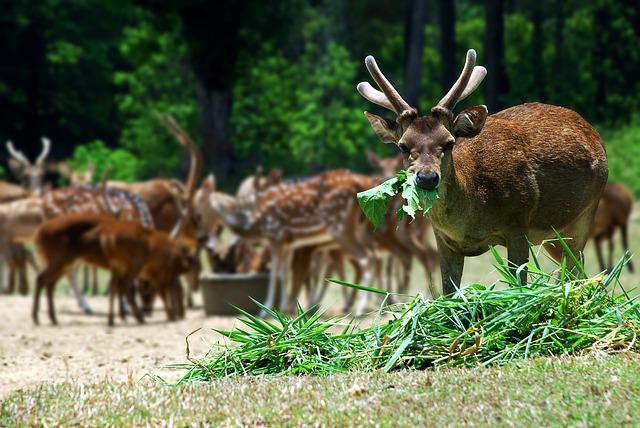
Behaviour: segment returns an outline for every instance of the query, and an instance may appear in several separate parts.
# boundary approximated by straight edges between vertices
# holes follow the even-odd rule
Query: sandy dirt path
[[[56,301],[59,326],[55,327],[50,325],[45,311],[40,314],[41,326],[34,326],[30,317],[32,298],[1,295],[0,300],[0,398],[17,389],[35,386],[42,383],[53,383],[67,381],[80,381],[84,383],[107,378],[117,381],[137,380],[151,371],[175,380],[180,372],[158,368],[164,364],[185,362],[185,337],[197,328],[205,328],[189,338],[192,354],[202,356],[207,349],[206,343],[219,341],[221,337],[208,328],[231,328],[237,320],[231,317],[206,317],[202,308],[189,310],[185,320],[168,324],[165,320],[165,315],[157,302],[155,312],[146,325],[138,325],[131,316],[125,324],[117,317],[115,327],[109,329],[106,316],[107,300],[103,297],[93,297],[89,300],[96,313],[90,317],[80,312],[74,299],[65,295],[56,296]]]

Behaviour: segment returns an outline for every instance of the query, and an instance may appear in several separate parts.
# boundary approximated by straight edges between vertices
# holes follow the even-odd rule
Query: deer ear
[[[208,191],[213,191],[215,188],[215,176],[211,172],[205,179],[202,184],[202,188]]]
[[[367,159],[370,164],[374,166],[377,166],[379,162],[379,159],[376,153],[372,151],[367,151]]]
[[[382,117],[370,113],[365,111],[364,113],[371,125],[374,131],[381,140],[386,143],[397,143],[401,136],[400,126],[394,121],[389,121]]]
[[[71,174],[71,170],[69,166],[64,162],[62,162],[58,164],[58,172],[63,176],[67,178],[69,178]]]
[[[484,105],[480,105],[464,110],[454,119],[453,126],[453,132],[456,137],[460,137],[469,138],[478,135],[484,126],[488,113],[487,107]]]
[[[22,173],[23,169],[23,164],[20,162],[12,158],[8,159],[8,164],[10,169],[15,176],[19,178],[19,177]]]

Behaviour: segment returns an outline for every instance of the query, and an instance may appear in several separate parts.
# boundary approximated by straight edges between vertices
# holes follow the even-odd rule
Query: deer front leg
[[[288,293],[288,283],[289,271],[292,263],[293,255],[294,250],[287,250],[281,264],[280,275],[280,288],[281,292],[280,297],[280,304],[278,309],[285,313],[289,313],[291,311],[295,312],[294,305],[294,301],[295,297],[293,292]]]
[[[616,230],[612,231],[609,237],[609,247],[608,262],[608,266],[607,268],[608,272],[611,272],[613,268],[614,250],[614,243],[615,231]]]
[[[438,251],[440,255],[440,264],[442,283],[442,291],[444,295],[447,295],[453,293],[460,287],[464,265],[464,256],[452,250],[443,240],[437,232],[436,235],[436,242]]]
[[[510,241],[507,246],[507,255],[511,271],[514,276],[516,276],[518,268],[529,261],[529,245],[525,234],[516,234]],[[521,268],[518,279],[520,286],[523,286],[527,284],[527,270],[526,267],[522,269]]]
[[[67,275],[68,282],[71,289],[78,303],[78,304],[85,314],[91,315],[93,313],[92,309],[88,303],[83,293],[79,290],[77,282],[78,264],[76,264]]]
[[[606,268],[602,252],[602,237],[598,236],[594,238],[596,253],[600,267],[601,272],[605,272]]]
[[[108,319],[108,326],[114,326],[114,299],[118,293],[119,285],[118,275],[114,272],[112,272],[111,277],[109,283],[109,296]]]
[[[263,305],[272,310],[274,305],[275,299],[276,289],[278,281],[278,273],[279,273],[282,255],[282,248],[280,245],[276,245],[272,244],[271,247],[272,254],[271,257],[271,267],[270,272],[269,283],[266,300]],[[268,314],[262,309],[259,316],[264,318]]]

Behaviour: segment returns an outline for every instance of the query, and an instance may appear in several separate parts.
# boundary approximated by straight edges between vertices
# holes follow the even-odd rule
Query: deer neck
[[[224,224],[237,234],[242,235],[248,234],[255,222],[252,214],[254,210],[256,201],[256,196],[252,194],[245,197],[236,197],[220,192],[213,192],[209,197],[211,209],[215,215],[219,216]]]
[[[461,165],[462,157],[454,153],[443,158],[441,166],[441,182],[438,188],[438,198],[433,204],[433,208],[428,213],[431,220],[435,226],[449,224],[452,218],[461,213],[466,213],[464,191],[464,181],[461,175],[465,167]]]

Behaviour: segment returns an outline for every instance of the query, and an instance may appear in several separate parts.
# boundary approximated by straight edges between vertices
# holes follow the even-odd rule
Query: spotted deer
[[[439,195],[428,215],[433,227],[439,252],[443,292],[448,294],[460,287],[465,257],[483,254],[491,246],[507,246],[508,259],[514,270],[528,261],[529,243],[538,244],[555,237],[556,230],[564,237],[569,248],[580,260],[598,203],[607,179],[608,171],[604,145],[597,131],[576,112],[561,107],[537,103],[518,105],[489,116],[486,106],[475,106],[454,115],[454,107],[477,88],[486,74],[484,67],[475,66],[476,52],[469,49],[462,73],[447,94],[432,108],[430,115],[420,116],[416,108],[407,103],[380,70],[372,55],[365,58],[365,65],[381,91],[362,81],[356,88],[364,98],[395,113],[397,118],[392,121],[365,111],[365,114],[375,132],[384,142],[396,144],[404,155],[409,171],[414,172],[417,186],[429,190],[437,190]],[[564,255],[560,246],[548,241],[543,244],[553,258],[561,259]],[[523,268],[518,276],[521,283],[526,283],[527,273]]]
[[[6,142],[7,149],[10,155],[9,166],[13,173],[21,182],[24,187],[38,195],[42,195],[43,191],[43,179],[46,167],[45,161],[49,154],[51,146],[50,140],[46,137],[42,137],[42,150],[36,159],[33,163],[26,157],[22,151],[16,150],[11,141]]]
[[[269,286],[265,306],[274,308],[277,288],[280,283],[281,295],[280,309],[290,309],[292,294],[286,292],[293,255],[297,249],[337,242],[345,252],[356,261],[363,272],[363,284],[370,284],[375,261],[375,255],[369,227],[363,219],[355,201],[355,195],[371,183],[368,177],[345,171],[331,171],[294,183],[282,183],[257,193],[241,198],[215,191],[211,183],[205,182],[196,196],[195,206],[201,217],[221,222],[242,238],[267,241],[271,250],[271,266]],[[364,293],[357,310],[362,313],[367,301],[367,293]]]
[[[613,269],[614,235],[617,229],[621,230],[622,245],[625,252],[629,252],[628,241],[628,225],[630,218],[633,205],[633,194],[627,187],[619,183],[607,183],[599,202],[590,232],[590,236],[594,241],[599,264],[602,271]],[[603,240],[608,240],[609,244],[608,264],[606,266],[603,258],[601,246]],[[626,266],[630,272],[634,272],[633,262],[629,260]]]
[[[138,196],[120,189],[106,188],[89,184],[64,187],[47,192],[42,199],[43,219],[49,219],[70,214],[77,214],[112,215],[112,207],[118,207],[118,217],[125,220],[138,221],[150,229],[154,226],[152,217],[144,201]],[[68,271],[68,279],[71,290],[76,298],[81,309],[88,314],[94,313],[78,285],[77,276],[77,266]]]
[[[255,192],[259,192],[266,189],[267,187],[278,184],[282,181],[282,170],[277,168],[271,169],[267,176],[264,176],[263,169],[260,165],[254,174],[247,177],[241,182],[236,193],[236,196],[241,197],[247,196]]]

